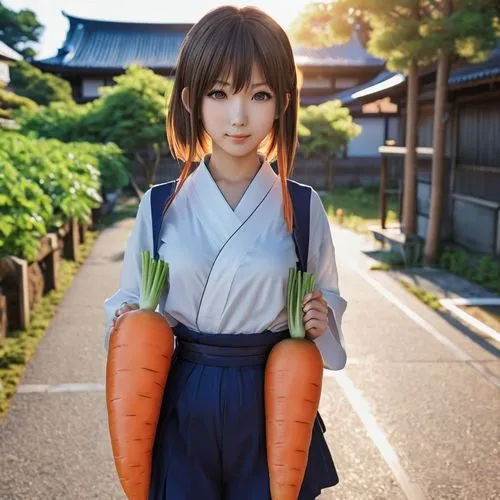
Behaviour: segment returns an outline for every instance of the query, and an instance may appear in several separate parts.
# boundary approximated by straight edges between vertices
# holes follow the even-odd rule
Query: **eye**
[[[225,92],[221,90],[213,90],[206,95],[209,97],[210,97],[214,96],[216,100],[220,100],[217,96],[216,98],[216,94],[220,96],[222,98],[226,96]]]
[[[259,96],[261,97],[256,99],[256,100],[263,101],[272,99],[272,95],[271,94],[267,92],[262,91],[255,94],[254,98],[255,97]]]

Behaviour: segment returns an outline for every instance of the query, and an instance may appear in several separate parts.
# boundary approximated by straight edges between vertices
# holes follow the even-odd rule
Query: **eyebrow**
[[[251,88],[263,85],[267,85],[268,87],[268,83],[266,82],[259,82],[261,83],[256,83],[250,86],[253,87]],[[217,81],[214,83],[219,83],[225,85],[223,86],[231,85],[230,83],[219,80],[215,80]]]

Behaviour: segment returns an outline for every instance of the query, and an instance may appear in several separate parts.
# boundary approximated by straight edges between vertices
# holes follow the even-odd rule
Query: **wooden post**
[[[0,287],[0,346],[2,345],[6,337],[7,329],[7,306],[6,297],[2,294],[2,290]]]
[[[28,272],[28,264],[26,260],[13,256],[8,256],[7,258],[12,263],[15,279],[18,286],[18,300],[19,308],[18,317],[14,318],[10,314],[9,321],[9,329],[14,328],[26,329],[29,325],[30,318],[29,297]]]
[[[380,206],[381,228],[385,230],[386,224],[386,195],[387,173],[387,168],[388,158],[383,153],[381,156],[380,187],[380,191],[379,193],[380,199]]]
[[[36,260],[40,265],[44,276],[44,294],[48,293],[50,290],[58,288],[58,281],[60,256],[58,249],[58,235],[55,233],[48,233],[40,239],[40,244],[35,261]]]
[[[79,225],[79,235],[80,243],[84,244],[85,240],[86,234],[92,222],[91,220],[91,216],[89,215],[86,222]]]
[[[404,170],[403,219],[403,224],[404,234],[408,237],[414,235],[416,231],[416,200],[417,184],[416,180],[417,166],[417,157],[416,153],[418,130],[418,119],[419,79],[418,66],[416,60],[412,59],[409,66],[408,75],[407,102],[406,127],[406,149]]]
[[[47,257],[46,267],[45,286],[45,293],[53,289],[59,289],[59,275],[60,255],[58,251],[58,239],[56,233],[49,233],[46,235],[50,240],[51,251]]]
[[[70,260],[76,261],[79,257],[79,234],[78,221],[76,217],[72,217],[69,223],[69,230],[65,238],[64,253],[64,257]]]

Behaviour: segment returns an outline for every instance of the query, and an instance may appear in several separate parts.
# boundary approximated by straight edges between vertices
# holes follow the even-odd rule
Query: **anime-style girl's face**
[[[219,80],[203,97],[201,108],[201,117],[204,128],[212,140],[212,148],[215,153],[219,149],[229,156],[239,157],[251,154],[256,154],[258,147],[270,132],[272,128],[276,113],[276,99],[264,76],[254,63],[250,86],[234,94],[231,78],[224,82]]]
[[[235,93],[231,76],[227,78],[220,77],[212,87],[202,96],[201,109],[201,119],[204,129],[211,139],[214,153],[220,150],[226,155],[232,157],[241,157],[256,153],[259,146],[271,131],[276,115],[276,97],[257,64],[253,64],[251,79],[248,86]],[[187,102],[187,93],[184,98]]]

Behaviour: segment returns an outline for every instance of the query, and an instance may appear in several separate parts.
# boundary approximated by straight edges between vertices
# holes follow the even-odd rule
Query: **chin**
[[[230,156],[239,157],[244,157],[250,154],[257,154],[259,144],[251,145],[246,144],[244,145],[224,145],[224,147],[219,146],[217,147],[226,154]]]

